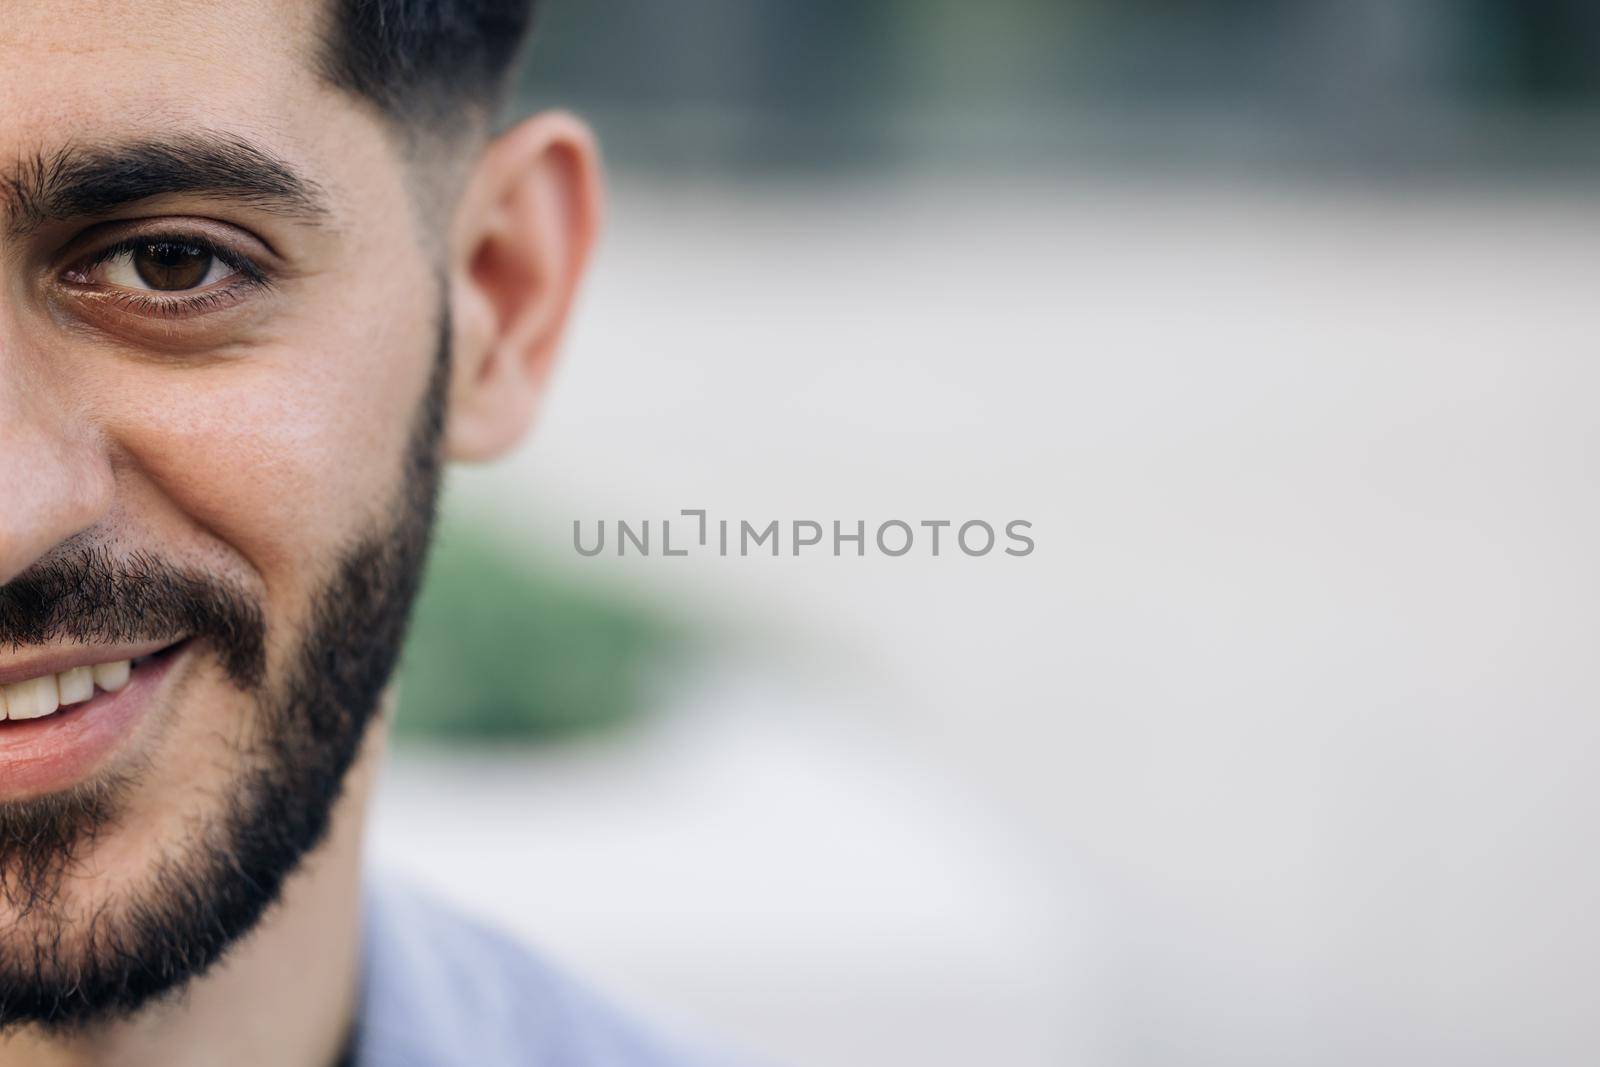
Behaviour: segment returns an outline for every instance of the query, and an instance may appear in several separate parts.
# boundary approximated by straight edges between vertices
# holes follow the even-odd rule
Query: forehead
[[[52,115],[89,122],[141,112],[153,119],[162,115],[174,117],[192,109],[244,104],[247,99],[284,98],[300,83],[307,89],[314,81],[315,43],[320,35],[320,5],[289,0],[228,0],[5,0],[5,17],[0,20],[0,111],[7,123]]]
[[[227,133],[312,165],[335,149],[349,154],[375,125],[352,98],[326,84],[318,73],[318,49],[324,33],[322,2],[307,0],[0,0],[0,166],[81,144],[109,144],[199,130]]]

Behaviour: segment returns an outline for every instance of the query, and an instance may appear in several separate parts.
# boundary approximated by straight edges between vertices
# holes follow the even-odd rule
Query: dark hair
[[[448,133],[464,118],[485,119],[493,112],[532,19],[535,0],[330,0],[332,20],[322,59],[323,73],[337,86],[365,98],[402,125],[432,127]]]

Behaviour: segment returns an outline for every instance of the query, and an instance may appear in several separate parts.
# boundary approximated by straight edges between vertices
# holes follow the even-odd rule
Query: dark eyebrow
[[[74,145],[20,159],[13,167],[0,171],[0,198],[12,236],[24,235],[49,222],[101,216],[123,206],[163,194],[192,193],[231,199],[259,208],[318,221],[330,213],[319,188],[282,159],[245,140],[230,136],[197,134],[103,145]]]

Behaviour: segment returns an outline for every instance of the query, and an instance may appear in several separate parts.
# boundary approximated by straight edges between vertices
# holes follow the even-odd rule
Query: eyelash
[[[273,281],[253,260],[202,235],[178,233],[148,233],[128,237],[107,246],[75,265],[69,273],[86,275],[122,254],[134,254],[140,247],[155,243],[169,243],[189,246],[203,251],[234,271],[234,276],[225,284],[184,294],[156,295],[152,292],[110,287],[100,289],[97,296],[127,312],[150,317],[178,318],[221,310],[234,305],[248,292],[270,289]],[[91,287],[96,283],[78,282],[82,286]]]

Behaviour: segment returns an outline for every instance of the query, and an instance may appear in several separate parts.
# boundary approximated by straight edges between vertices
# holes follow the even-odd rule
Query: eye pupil
[[[165,291],[178,291],[195,288],[201,284],[211,267],[214,257],[208,250],[193,245],[171,242],[153,242],[137,246],[132,255],[133,265],[141,280],[153,289]]]

